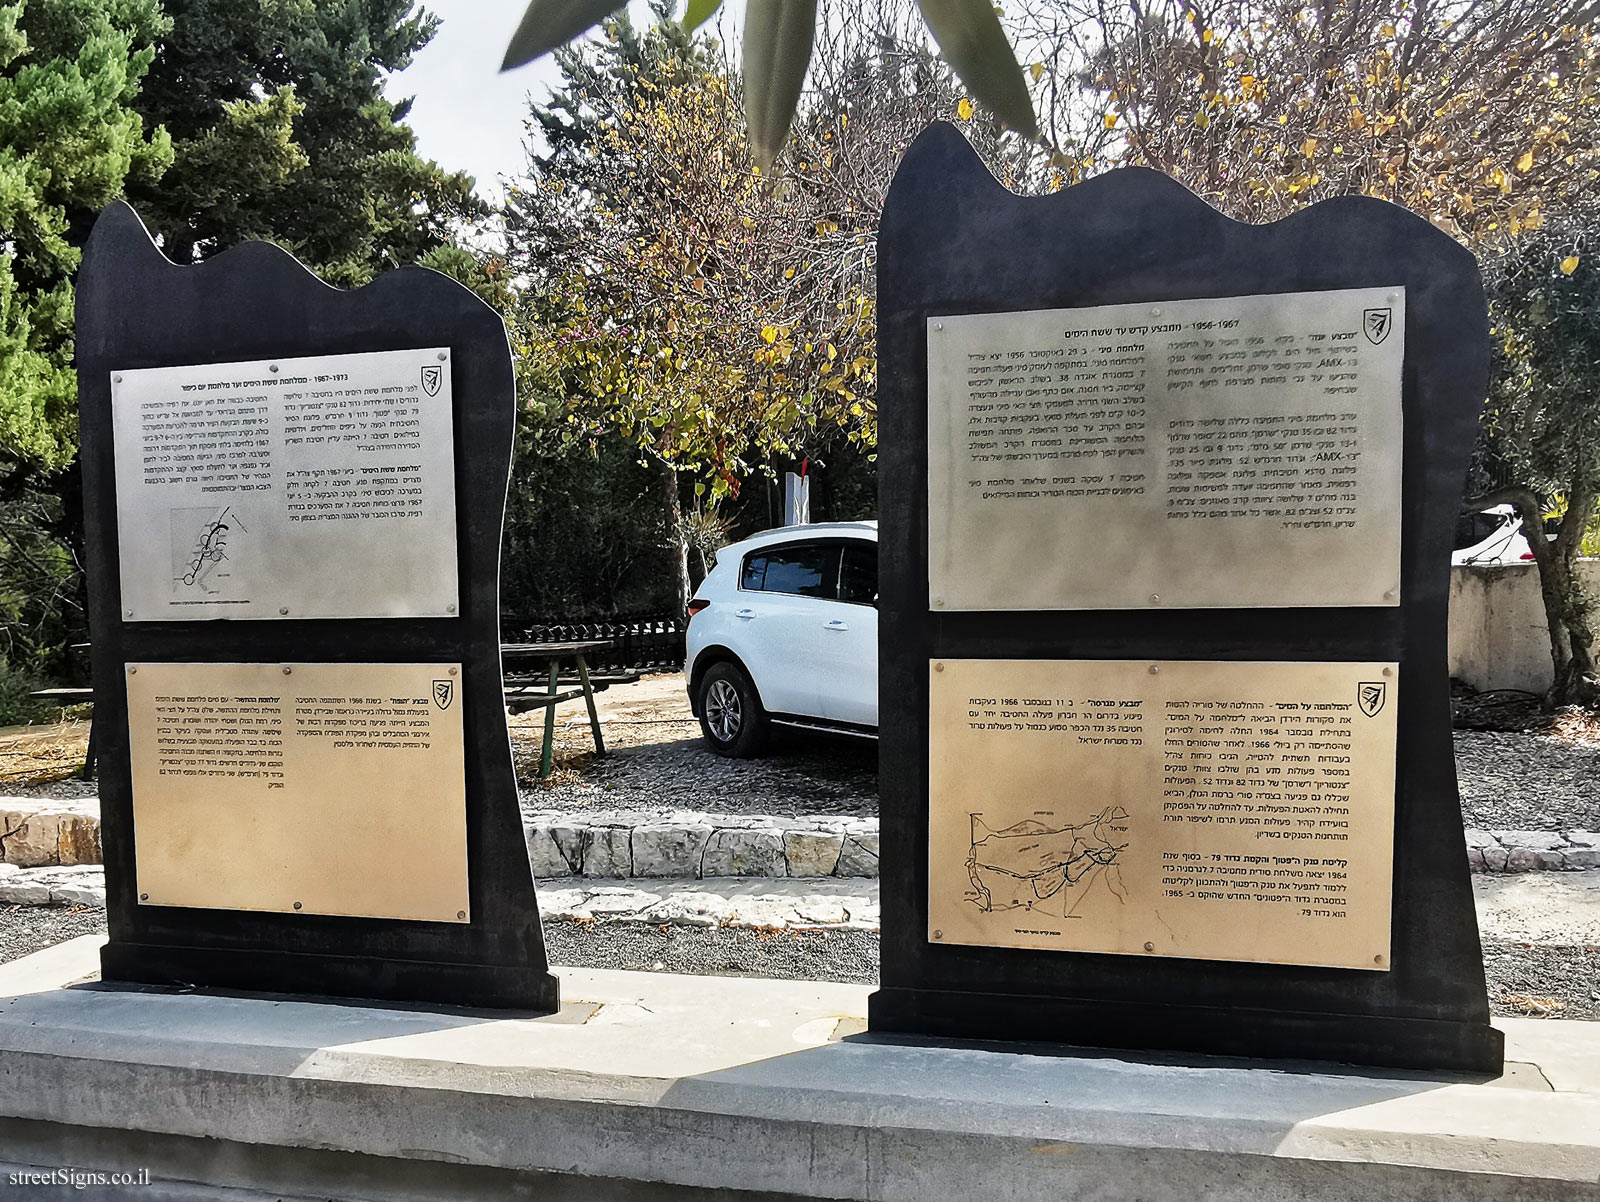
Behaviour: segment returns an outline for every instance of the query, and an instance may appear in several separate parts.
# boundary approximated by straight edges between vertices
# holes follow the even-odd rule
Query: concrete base
[[[868,988],[842,985],[560,969],[567,1005],[554,1017],[519,1018],[255,998],[103,990],[90,981],[100,940],[89,936],[0,967],[0,1161],[0,1182],[24,1164],[126,1173],[147,1167],[156,1184],[127,1192],[140,1198],[541,1199],[630,1202],[646,1199],[1121,1200],[1600,1199],[1600,1023],[1507,1021],[1509,1072],[1494,1082],[1218,1060],[1151,1062],[1126,1057],[868,1041],[859,1036]],[[28,1196],[84,1196],[67,1183]]]

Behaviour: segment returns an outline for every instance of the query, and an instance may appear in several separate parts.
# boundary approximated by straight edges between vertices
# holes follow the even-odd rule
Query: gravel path
[[[1600,830],[1600,747],[1551,735],[1489,731],[1455,731],[1455,746],[1465,826],[1488,830],[1534,830],[1543,831]]]
[[[692,974],[816,980],[876,984],[880,951],[876,931],[845,930],[778,933],[746,928],[659,927],[637,923],[596,924],[549,921],[544,926],[548,957],[553,965]],[[1600,1020],[1600,947],[1528,943],[1485,939],[1485,967],[1492,1012],[1504,1016]],[[104,932],[104,912],[56,907],[19,907],[0,910],[0,964],[79,935]]]
[[[649,741],[616,747],[606,759],[590,761],[582,775],[558,780],[551,788],[526,791],[525,804],[539,809],[572,812],[630,810],[698,810],[732,814],[876,816],[878,809],[876,740],[776,730],[767,756],[753,760],[727,759],[705,748],[696,724],[658,723]],[[627,729],[607,726],[608,741]]]
[[[0,907],[0,963],[20,958],[45,948],[85,934],[105,933],[106,925],[105,910],[55,906],[21,906],[17,907]]]
[[[1504,1016],[1600,1020],[1600,947],[1497,942],[1484,940],[1485,968],[1489,984],[1489,996],[1493,1013]]]

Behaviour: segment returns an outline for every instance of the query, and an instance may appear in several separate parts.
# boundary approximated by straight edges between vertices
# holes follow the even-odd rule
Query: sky
[[[524,162],[525,117],[529,93],[541,102],[560,77],[551,56],[503,75],[498,70],[505,48],[522,14],[526,0],[425,0],[425,6],[442,20],[438,32],[407,69],[390,78],[385,93],[392,99],[416,97],[408,122],[417,135],[419,153],[449,169],[465,171],[474,176],[486,200],[502,197],[499,177],[519,174]],[[650,19],[644,0],[631,0],[630,9],[637,23]]]

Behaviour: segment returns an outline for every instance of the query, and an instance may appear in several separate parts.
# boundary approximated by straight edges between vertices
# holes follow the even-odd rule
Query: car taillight
[[[709,607],[710,603],[708,600],[700,599],[694,599],[689,602],[687,610],[688,616],[691,619],[700,612]]]

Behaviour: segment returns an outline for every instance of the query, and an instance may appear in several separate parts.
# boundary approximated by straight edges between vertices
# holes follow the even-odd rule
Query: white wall
[[[1449,673],[1479,690],[1518,689],[1541,693],[1549,687],[1553,678],[1549,639],[1536,566],[1531,562],[1500,566],[1457,566],[1452,568],[1449,614]],[[1600,596],[1600,560],[1583,560],[1578,567],[1593,592]]]

